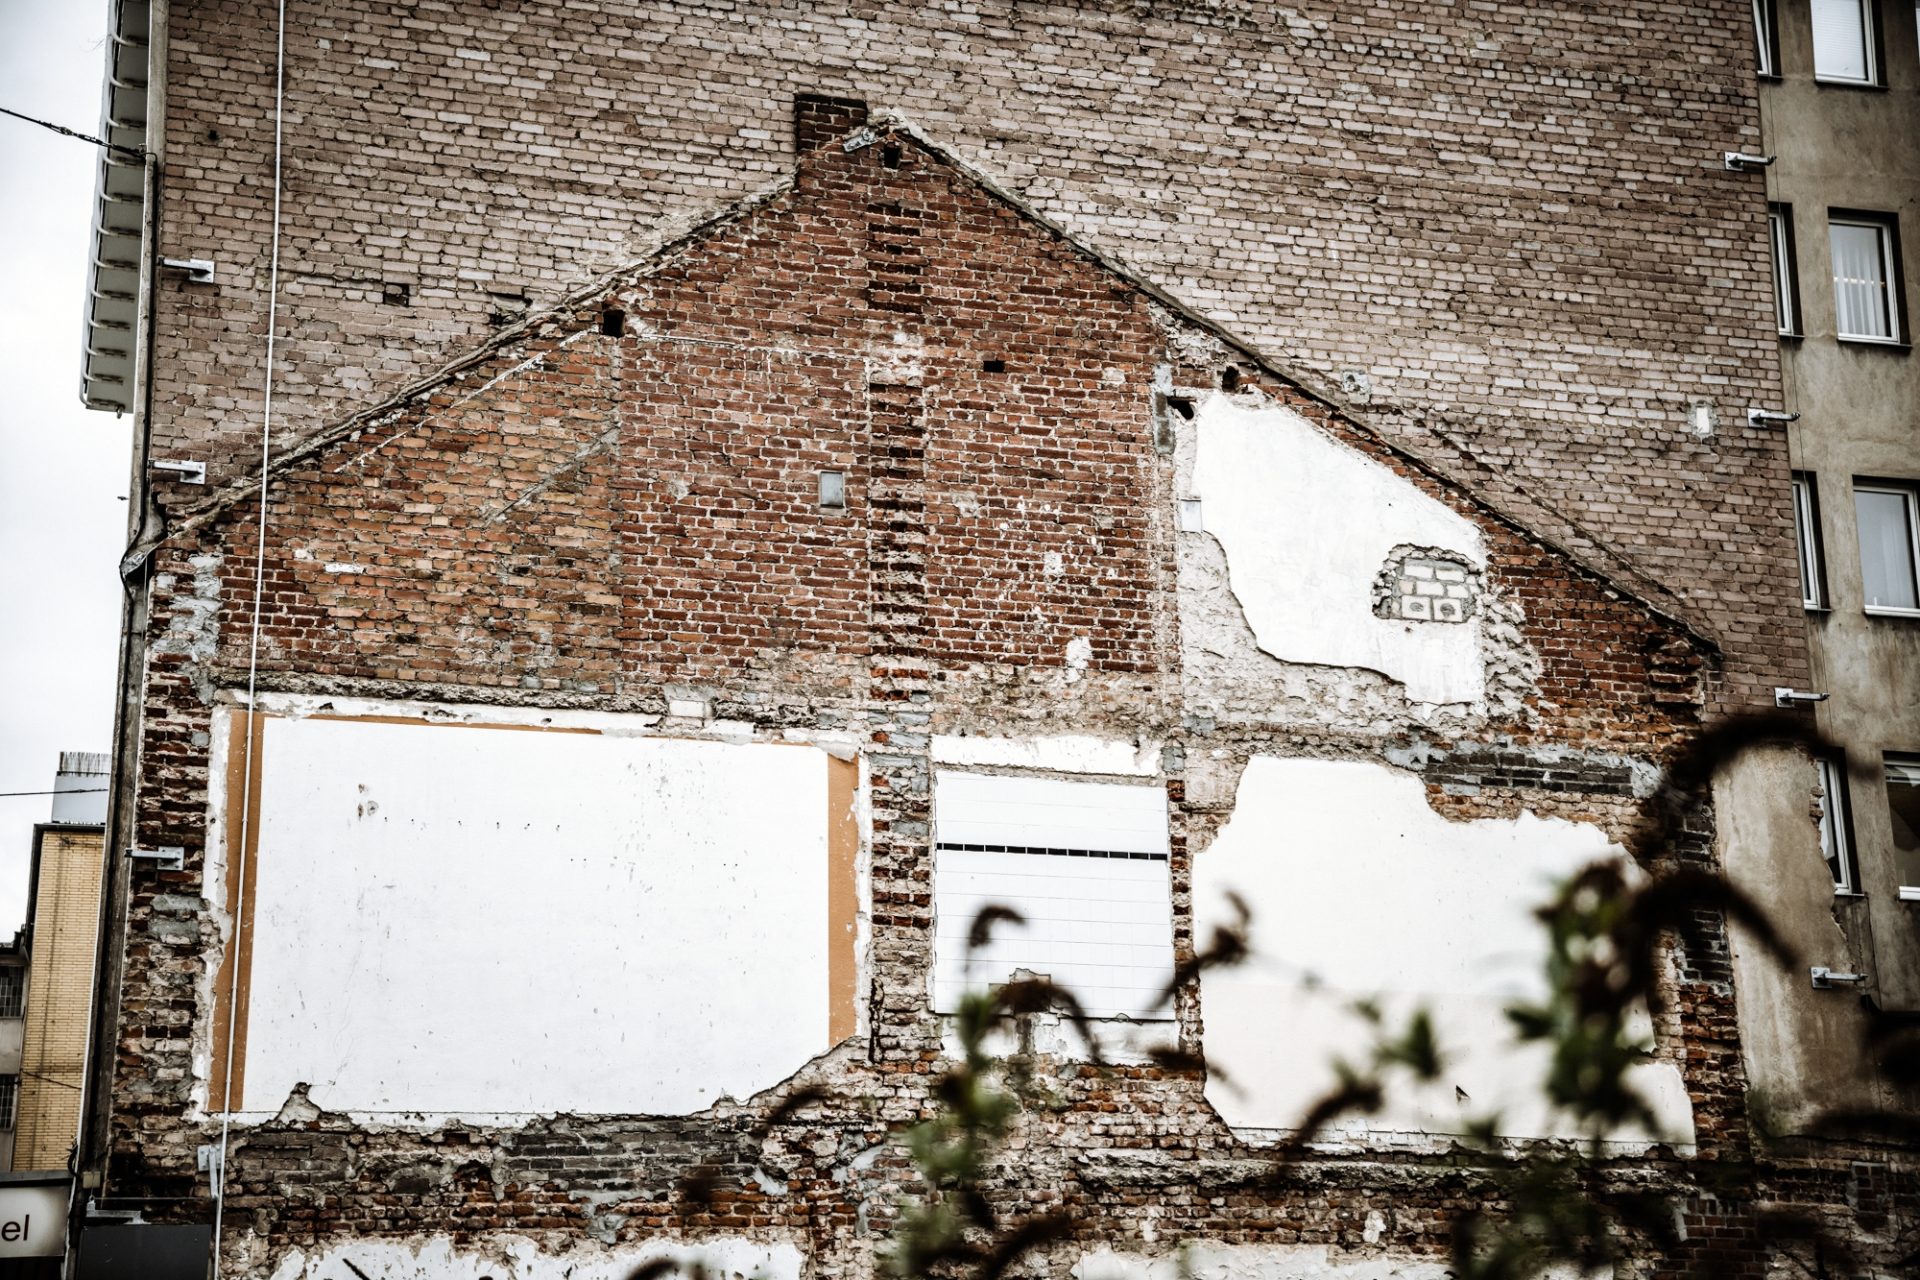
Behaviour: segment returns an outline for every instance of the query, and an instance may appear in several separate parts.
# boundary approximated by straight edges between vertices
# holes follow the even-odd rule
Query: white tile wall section
[[[1165,792],[1159,784],[1108,783],[942,771],[936,775],[935,817],[938,843],[1167,854],[1168,844]]]
[[[982,775],[942,770],[936,777],[935,905],[936,921],[935,1009],[950,1013],[965,990],[1007,980],[1018,970],[1044,975],[1071,989],[1093,1018],[1169,1019],[1171,1010],[1154,1004],[1172,975],[1173,951],[1165,794],[1158,784],[1121,784]],[[999,926],[992,944],[969,958],[966,936],[980,908],[993,902],[1019,910],[1025,924]]]

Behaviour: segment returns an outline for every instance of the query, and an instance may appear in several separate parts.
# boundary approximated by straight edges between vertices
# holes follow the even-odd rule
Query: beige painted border
[[[856,808],[859,766],[857,760],[842,760],[828,756],[828,911],[829,1045],[837,1044],[855,1034],[857,985],[857,862],[860,839]]]
[[[232,931],[216,978],[208,1111],[243,1110],[253,933],[260,800],[266,713],[235,711],[229,725],[225,817],[228,846],[226,865],[226,908]],[[232,1030],[232,1088],[227,1090],[229,1026]],[[241,901],[241,881],[246,885],[245,900]]]

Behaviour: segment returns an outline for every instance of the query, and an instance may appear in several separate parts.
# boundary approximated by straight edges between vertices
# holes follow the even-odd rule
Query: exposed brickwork
[[[1782,434],[1745,425],[1744,408],[1780,399],[1760,178],[1722,169],[1722,151],[1760,149],[1746,5],[1730,0],[1655,5],[1346,5],[1310,13],[1237,1],[1143,5],[991,3],[961,16],[923,5],[693,4],[407,8],[343,0],[295,12],[289,28],[279,398],[281,430],[298,437],[417,374],[501,317],[640,255],[660,217],[710,209],[786,171],[795,145],[789,102],[812,93],[820,137],[858,120],[840,98],[902,108],[1065,222],[1273,353],[1328,375],[1356,369],[1371,379],[1373,408],[1403,437],[1540,504],[1534,523],[1612,544],[1693,604],[1731,654],[1727,697],[1750,702],[1803,677]],[[222,476],[256,452],[270,185],[273,32],[268,11],[226,0],[178,7],[170,16],[163,242],[169,254],[217,260],[217,287],[165,283],[159,305],[156,442],[162,456],[206,456]],[[1687,431],[1686,405],[1715,402],[1722,431],[1704,442]]]
[[[803,1239],[817,1274],[865,1276],[906,1177],[887,1132],[925,1113],[939,1030],[927,1007],[931,911],[931,731],[1097,732],[1167,741],[1176,954],[1192,956],[1191,859],[1221,815],[1190,800],[1182,761],[1203,752],[1325,749],[1382,759],[1413,735],[1321,731],[1318,738],[1182,714],[1175,685],[1171,462],[1155,448],[1153,377],[1205,337],[897,132],[851,151],[825,142],[805,154],[798,183],[477,359],[461,374],[292,463],[274,480],[261,626],[264,688],[657,712],[677,685],[700,685],[723,713],[770,737],[791,726],[859,730],[872,809],[868,1031],[802,1072],[846,1099],[763,1134],[771,1097],[681,1120],[548,1118],[513,1127],[365,1130],[291,1100],[281,1121],[243,1129],[232,1154],[229,1255],[264,1274],[286,1248],[349,1234],[477,1240],[514,1230],[550,1246],[730,1232]],[[204,1214],[208,1187],[194,1156],[214,1126],[187,1120],[214,917],[204,908],[212,703],[246,680],[257,512],[249,498],[188,519],[155,564],[137,829],[140,842],[185,845],[186,870],[133,872],[107,1193],[182,1219]],[[1395,1151],[1303,1162],[1275,1189],[1250,1183],[1260,1157],[1226,1130],[1190,1074],[1041,1064],[1062,1105],[1025,1116],[994,1193],[1012,1207],[1068,1204],[1094,1238],[1125,1242],[1182,1237],[1435,1253],[1459,1207],[1500,1207],[1492,1180],[1450,1156]],[[1700,719],[1709,654],[1684,629],[1401,456],[1302,387],[1250,368],[1246,378],[1475,521],[1488,546],[1487,590],[1513,601],[1541,668],[1525,716],[1477,724],[1421,767],[1462,818],[1518,800],[1544,811],[1573,802],[1619,817],[1637,764],[1650,768]],[[1702,1151],[1733,1160],[1748,1150],[1731,988],[1720,952],[1681,956],[1678,1009],[1661,1041],[1694,1094]],[[1641,1185],[1693,1189],[1697,1165],[1659,1153],[1622,1166]],[[818,507],[821,469],[846,474],[847,508]],[[698,1168],[715,1170],[720,1194],[701,1206],[679,1184]],[[1178,1008],[1185,1043],[1198,1043],[1201,1002],[1188,990]],[[1540,765],[1547,746],[1582,759],[1580,780]],[[1704,858],[1711,815],[1702,815],[1687,847]],[[601,332],[606,305],[623,312],[622,336]],[[1459,794],[1470,775],[1505,799]]]

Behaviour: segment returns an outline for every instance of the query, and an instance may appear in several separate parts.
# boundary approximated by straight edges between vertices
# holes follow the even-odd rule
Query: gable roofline
[[[1546,509],[1521,487],[1507,482],[1521,502],[1510,503],[1381,429],[1376,412],[1349,399],[1319,375],[1268,354],[1177,297],[1118,257],[1095,247],[925,131],[902,112],[884,108],[839,141],[823,144],[851,153],[898,134],[905,137],[1019,217],[1042,230],[1088,262],[1160,306],[1179,321],[1205,333],[1267,375],[1292,386],[1339,417],[1359,435],[1420,474],[1459,493],[1522,538],[1545,547],[1587,575],[1683,633],[1702,651],[1717,658],[1722,646],[1669,590],[1642,574],[1631,562],[1574,522]],[[168,534],[197,531],[293,468],[356,433],[379,428],[417,407],[421,398],[464,376],[518,342],[563,324],[581,308],[621,284],[651,275],[703,240],[755,214],[794,192],[806,155],[800,155],[793,172],[692,222],[670,218],[662,224],[664,239],[647,255],[602,273],[371,405],[320,429],[269,460],[265,468],[244,473],[180,512]],[[1590,544],[1590,551],[1550,532],[1543,525],[1559,525]],[[541,358],[538,353],[476,388],[473,394]],[[1460,460],[1494,474],[1476,457],[1460,449]],[[1409,415],[1414,424],[1427,430],[1425,422]]]
[[[1669,590],[1644,575],[1621,554],[1606,548],[1603,541],[1564,517],[1550,514],[1521,489],[1528,511],[1521,515],[1468,479],[1384,432],[1377,424],[1377,413],[1345,396],[1318,374],[1263,352],[1223,325],[1175,296],[1124,261],[1092,245],[925,132],[903,113],[891,109],[875,113],[866,126],[850,135],[843,144],[850,150],[891,132],[903,133],[1012,211],[1056,237],[1086,259],[1148,297],[1183,322],[1209,334],[1263,372],[1292,385],[1345,420],[1360,435],[1429,478],[1459,492],[1523,538],[1545,546],[1603,584],[1682,631],[1699,646],[1717,657],[1722,651],[1719,643]],[[1564,524],[1594,546],[1592,554],[1539,527],[1544,523]],[[1463,452],[1463,459],[1478,465],[1479,460]]]

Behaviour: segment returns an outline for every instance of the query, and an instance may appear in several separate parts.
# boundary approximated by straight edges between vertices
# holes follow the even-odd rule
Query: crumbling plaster
[[[1550,1110],[1537,1089],[1546,1065],[1539,1051],[1512,1046],[1505,1005],[1541,994],[1544,936],[1533,912],[1559,879],[1619,852],[1597,827],[1522,814],[1517,819],[1447,820],[1430,809],[1417,777],[1376,763],[1256,757],[1242,773],[1232,816],[1194,863],[1194,924],[1198,937],[1237,919],[1232,893],[1250,908],[1256,960],[1202,975],[1206,1055],[1222,1072],[1207,1094],[1226,1121],[1241,1132],[1289,1130],[1333,1083],[1335,1057],[1361,1058],[1369,1028],[1347,1008],[1355,999],[1377,1000],[1391,1022],[1424,1005],[1432,1013],[1448,1064],[1440,1082],[1426,1088],[1402,1081],[1379,1116],[1354,1119],[1343,1137],[1366,1145],[1404,1135],[1464,1134],[1474,1116],[1497,1114],[1503,1136],[1576,1137],[1579,1132]],[[1634,1073],[1662,1125],[1658,1135],[1616,1134],[1619,1140],[1693,1141],[1692,1109],[1676,1064],[1652,1061]]]
[[[1410,702],[1480,704],[1485,696],[1477,620],[1456,629],[1378,618],[1372,610],[1371,585],[1399,545],[1431,546],[1457,553],[1478,571],[1486,567],[1484,539],[1473,524],[1382,465],[1347,448],[1287,407],[1263,403],[1257,392],[1234,395],[1212,392],[1199,399],[1192,422],[1195,446],[1190,497],[1201,499],[1204,524],[1225,551],[1230,586],[1261,650],[1283,661],[1378,671],[1404,686]]]
[[[1198,502],[1200,527],[1175,534],[1183,694],[1188,712],[1297,727],[1316,723],[1373,736],[1392,735],[1412,725],[1444,733],[1467,733],[1493,719],[1525,720],[1540,662],[1521,635],[1519,606],[1489,584],[1483,536],[1473,524],[1379,463],[1362,456],[1254,387],[1229,394],[1173,387],[1162,373],[1166,393],[1194,408],[1192,417],[1164,409],[1159,428],[1171,440],[1175,502]],[[1445,550],[1472,567],[1481,594],[1462,625],[1383,618],[1374,611],[1375,583],[1397,554],[1415,546]]]

